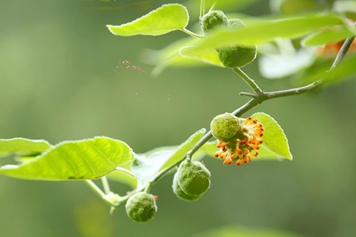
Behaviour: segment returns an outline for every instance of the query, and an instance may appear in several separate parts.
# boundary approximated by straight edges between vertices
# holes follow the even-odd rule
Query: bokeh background
[[[66,140],[84,139],[103,135],[125,141],[138,153],[160,146],[179,144],[201,127],[208,128],[211,120],[215,115],[228,111],[233,111],[248,99],[237,95],[241,91],[249,91],[248,87],[229,70],[214,67],[192,68],[168,68],[155,78],[150,76],[153,67],[140,61],[143,49],[160,49],[177,39],[186,36],[181,32],[175,32],[159,37],[118,37],[110,34],[104,25],[128,22],[167,2],[162,0],[133,1],[122,0],[109,3],[104,1],[55,0],[49,1],[0,1],[0,138],[22,137],[47,140],[53,144]],[[353,236],[356,231],[356,147],[354,143],[356,132],[355,120],[356,80],[349,80],[328,86],[314,93],[268,101],[249,112],[246,116],[258,111],[268,113],[277,120],[287,134],[294,158],[292,162],[261,161],[238,167],[221,165],[221,161],[205,157],[204,162],[212,174],[212,187],[197,203],[186,203],[176,198],[171,189],[172,175],[166,177],[153,187],[152,192],[159,196],[157,216],[148,224],[138,224],[128,219],[123,208],[119,208],[110,216],[108,206],[101,200],[82,182],[50,182],[28,181],[0,177],[0,236],[19,237],[25,236],[80,237],[142,236],[171,237],[191,236],[201,232],[230,225],[253,229],[267,228],[294,233],[303,236]],[[272,13],[268,1],[237,1],[228,11],[258,16]],[[287,80],[267,80],[258,74],[257,62],[244,68],[267,91],[292,87],[294,82]],[[143,73],[122,69],[114,71],[120,60],[127,60],[144,69]],[[196,0],[175,2],[187,4],[192,14],[189,28],[193,29],[197,18]],[[112,189],[120,194],[129,190],[127,186],[113,182]],[[1,164],[12,163],[11,159],[2,159]]]

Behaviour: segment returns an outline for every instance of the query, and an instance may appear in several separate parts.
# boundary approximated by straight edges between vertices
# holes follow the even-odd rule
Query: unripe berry
[[[230,19],[229,18],[228,23],[229,28],[235,28],[235,29],[239,27],[243,27],[246,28],[246,26],[243,22],[243,21],[237,18],[232,18],[234,19]]]
[[[247,47],[242,46],[238,45],[240,46],[231,46],[218,49],[218,55],[220,60],[223,64],[225,67],[232,68],[241,67],[245,66],[250,63],[256,58],[257,52],[257,47],[256,45]],[[239,19],[230,19],[228,22],[229,27],[231,28],[246,27],[244,23]]]
[[[225,113],[217,116],[213,119],[210,125],[212,133],[212,135],[216,138],[221,141],[229,141],[234,138],[241,128],[240,123],[237,117],[229,113]]]
[[[140,222],[146,222],[153,218],[157,210],[156,202],[154,196],[150,194],[143,192],[139,192],[134,194],[128,199],[128,200],[126,204],[126,212],[129,217],[135,221]]]
[[[200,196],[206,192],[210,186],[210,173],[208,169],[199,161],[195,161],[185,160],[180,165],[177,171],[177,182],[181,190],[185,193],[190,196]]]
[[[226,47],[222,49],[218,50],[218,55],[220,60],[223,64],[225,67],[232,68],[241,67],[245,66],[250,63],[256,58],[257,52],[257,47],[255,46],[251,47],[233,46],[231,47]]]
[[[217,26],[222,25],[228,26],[228,19],[222,11],[218,10],[212,10],[205,14],[201,19],[201,23],[202,31],[205,33],[210,30]]]
[[[173,186],[172,184],[173,191],[176,195],[179,198],[185,201],[191,202],[194,201],[198,200],[201,196],[202,195],[189,195],[184,192],[180,187],[177,180],[178,174],[178,172],[176,172],[173,179]]]

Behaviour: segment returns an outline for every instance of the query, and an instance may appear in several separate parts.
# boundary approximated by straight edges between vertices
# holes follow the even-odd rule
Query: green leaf
[[[170,159],[170,158],[175,152],[175,150],[169,150],[167,151],[162,151],[154,152],[153,154],[146,158],[147,157],[141,156],[135,157],[131,170],[140,181],[143,186],[146,186],[147,183],[153,180],[153,178],[158,172],[166,161]]]
[[[292,155],[290,152],[288,142],[286,137],[282,129],[279,125],[273,118],[268,115],[264,113],[254,113],[251,117],[258,120],[262,124],[264,129],[263,138],[263,142],[261,146],[261,151],[259,151],[259,155],[254,159],[269,157],[273,154],[275,158],[282,159],[287,159],[292,160]]]
[[[166,4],[133,21],[128,23],[117,26],[111,25],[107,25],[108,29],[115,35],[123,36],[144,35],[160,35],[168,33],[175,30],[183,30],[187,26],[189,19],[188,11],[183,5],[179,4]]]
[[[322,60],[322,59],[317,60],[311,67],[305,69],[294,75],[293,79],[297,81],[302,85],[308,84],[317,80],[322,79],[326,82],[331,83],[337,82],[342,80],[354,78],[356,74],[355,66],[356,64],[356,53],[351,53],[346,55],[346,56],[339,65],[331,70],[329,70],[331,65],[331,61]]]
[[[163,148],[159,148],[159,151],[157,151],[157,147],[152,153],[152,151],[146,152],[150,155],[148,157],[144,154],[135,158],[131,169],[137,178],[141,181],[144,186],[149,182],[153,180],[154,178],[159,172],[171,167],[181,160],[185,157],[187,152],[194,147],[194,146],[200,139],[205,133],[205,129],[201,129],[196,132],[187,139],[186,141],[176,148],[170,147],[166,147],[167,151]]]
[[[225,67],[224,66],[220,60],[218,54],[216,50],[212,48],[201,50],[199,50],[194,47],[190,46],[188,46],[181,48],[180,53],[180,55],[181,55],[188,58],[196,60],[216,66],[223,67]]]
[[[315,0],[286,0],[280,1],[272,0],[271,3],[271,9],[276,12],[280,12],[285,15],[299,13],[297,12],[318,11],[322,11],[324,10],[328,7],[326,1],[322,4],[319,2]],[[332,7],[330,6],[329,6],[330,9]]]
[[[183,159],[186,155],[188,151],[192,149],[201,138],[202,138],[206,131],[204,128],[199,130],[192,135],[183,143],[176,149],[174,154],[164,163],[160,170],[161,171],[165,169],[170,167]]]
[[[220,46],[237,45],[242,44],[240,45],[252,46],[255,44],[259,44],[272,41],[277,37],[294,39],[295,38],[301,37],[311,32],[319,30],[320,28],[338,25],[345,25],[345,24],[341,17],[333,13],[324,13],[322,14],[309,14],[297,15],[293,17],[283,18],[275,20],[268,20],[250,25],[246,28],[240,28],[232,30],[230,29],[218,29],[209,36],[198,41],[194,45],[198,47],[198,49],[215,48]]]
[[[151,73],[154,77],[159,75],[167,66],[179,68],[196,67],[204,67],[210,65],[206,63],[199,60],[199,61],[195,59],[190,58],[181,56],[176,56],[161,62],[155,67],[154,68]]]
[[[356,35],[356,31],[352,31],[352,30],[344,26],[337,26],[339,27],[334,27],[321,30],[323,31],[313,33],[309,35],[302,40],[302,45],[307,46],[318,46],[326,44],[328,44],[343,40],[349,37]]]
[[[108,178],[113,181],[119,182],[127,185],[134,189],[138,186],[138,181],[134,174],[129,171],[129,169],[121,168],[120,166],[120,169],[116,169],[116,170],[108,174],[107,177]]]
[[[116,169],[116,167],[126,163],[133,159],[133,153],[130,147],[123,142],[109,138],[103,137],[96,137],[91,139],[76,141],[66,141],[58,144],[52,147],[44,153],[38,156],[31,161],[21,165],[6,165],[0,168],[0,174],[6,175],[15,178],[37,180],[49,180],[53,181],[58,180],[73,180],[94,179],[99,178],[107,174]]]
[[[355,66],[356,64],[356,54],[351,54],[346,56],[343,61],[336,67],[331,70],[327,71],[324,71],[319,77],[319,78],[323,78],[325,82],[334,82],[338,81],[342,79],[346,79],[354,77],[356,74]]]
[[[142,56],[145,63],[149,64],[156,65],[152,72],[152,76],[156,76],[162,72],[167,66],[184,67],[207,66],[207,64],[201,60],[198,60],[187,57],[180,56],[180,49],[185,46],[188,45],[197,40],[190,37],[186,37],[188,38],[183,38],[175,41],[161,50],[145,50]]]
[[[0,139],[0,157],[5,156],[12,153],[23,156],[33,155],[37,155],[45,151],[51,147],[51,146],[47,141],[43,140],[34,140],[22,138],[13,138],[11,139]]]

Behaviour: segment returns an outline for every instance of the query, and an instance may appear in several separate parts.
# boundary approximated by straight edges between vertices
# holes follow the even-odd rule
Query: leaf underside
[[[135,175],[142,183],[144,185],[148,182],[152,181],[152,179],[162,171],[173,166],[184,158],[189,150],[193,148],[194,146],[200,139],[205,133],[205,129],[201,129],[196,132],[192,135],[184,142],[179,146],[172,149],[172,147],[154,149],[156,150],[153,152],[148,152],[149,156],[147,157],[143,155],[136,157],[132,165],[131,170]]]
[[[0,157],[4,157],[10,154],[13,154],[23,156],[30,156],[37,155],[45,151],[51,147],[51,146],[47,141],[43,140],[34,140],[22,138],[14,138],[10,139],[0,139]]]
[[[91,139],[76,141],[66,141],[52,147],[40,155],[28,162],[21,165],[6,165],[0,168],[0,174],[6,175],[11,177],[23,179],[42,180],[72,180],[95,179],[102,177],[112,171],[118,166],[126,163],[133,159],[133,154],[130,147],[123,142],[105,137],[96,137]]]

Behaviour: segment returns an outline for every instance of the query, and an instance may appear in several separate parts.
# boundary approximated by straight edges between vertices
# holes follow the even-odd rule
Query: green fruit
[[[245,66],[250,63],[256,58],[257,52],[257,48],[256,46],[252,47],[233,46],[231,47],[226,47],[218,50],[218,55],[220,60],[223,64],[225,67],[232,68],[241,67]]]
[[[253,47],[237,46],[232,46],[221,48],[218,49],[218,55],[220,60],[223,64],[225,67],[232,68],[241,67],[245,66],[250,63],[256,58],[257,52],[257,47],[255,44]],[[239,19],[230,19],[228,22],[229,27],[232,28],[246,27],[244,23]]]
[[[173,191],[176,195],[179,198],[185,201],[191,202],[194,201],[198,200],[201,196],[202,195],[189,195],[184,192],[180,187],[177,180],[178,174],[178,172],[176,172],[173,179],[173,186],[172,184]]]
[[[225,113],[217,116],[213,119],[210,125],[212,133],[212,135],[216,138],[221,141],[229,141],[234,138],[235,138],[237,133],[239,132],[241,128],[240,123],[237,117],[229,113]]]
[[[212,10],[205,14],[201,19],[201,23],[202,31],[205,33],[210,30],[217,26],[222,25],[228,26],[228,19],[222,11],[218,10]]]
[[[154,196],[150,194],[142,192],[138,192],[138,193],[133,194],[128,200],[126,204],[126,212],[129,217],[135,221],[140,222],[146,222],[152,219],[157,210],[156,202]]]
[[[180,165],[177,171],[177,182],[180,188],[183,192],[191,197],[201,196],[203,194],[209,189],[210,185],[210,173],[208,169],[199,161],[195,161],[185,160]]]

